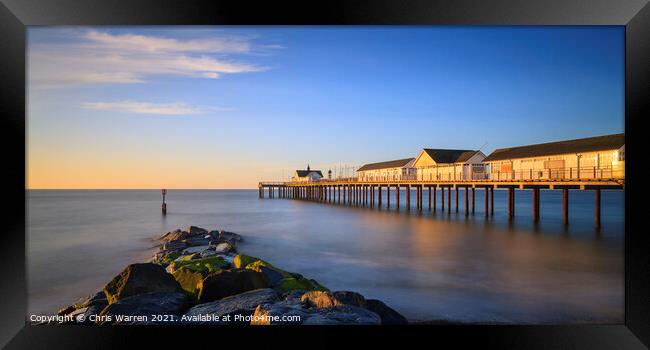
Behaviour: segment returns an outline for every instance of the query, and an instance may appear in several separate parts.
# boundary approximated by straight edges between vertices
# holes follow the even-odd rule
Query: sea
[[[424,193],[422,212],[415,209],[415,192],[411,196],[411,209],[406,211],[405,192],[400,194],[400,210],[395,209],[395,191],[391,191],[391,207],[387,209],[385,191],[383,208],[354,207],[280,198],[259,198],[257,189],[249,190],[169,190],[167,194],[167,215],[161,215],[161,192],[157,190],[27,190],[27,226],[28,314],[54,314],[60,308],[98,291],[130,263],[147,261],[160,244],[154,239],[166,232],[191,225],[234,232],[243,236],[240,252],[261,258],[281,268],[315,279],[332,290],[357,291],[367,298],[380,299],[412,321],[442,321],[485,324],[599,324],[622,323],[624,319],[624,192],[620,190],[602,190],[601,228],[596,229],[594,223],[594,191],[571,189],[569,197],[569,226],[561,224],[562,191],[541,190],[539,223],[532,223],[531,191],[517,189],[515,218],[507,220],[507,190],[494,190],[494,216],[484,216],[484,190],[476,189],[475,213],[465,214],[463,193],[456,213],[453,194],[451,211],[442,212],[439,191],[436,211],[429,210],[426,189]]]

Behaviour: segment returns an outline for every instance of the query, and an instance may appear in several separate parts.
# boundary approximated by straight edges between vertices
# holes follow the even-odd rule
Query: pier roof
[[[527,158],[550,155],[567,154],[618,149],[625,145],[625,134],[613,134],[609,135],[563,141],[523,146],[497,149],[485,158],[484,161],[495,161],[507,159]]]
[[[427,154],[437,163],[453,163],[464,162],[468,160],[479,151],[473,150],[464,150],[442,149],[430,149],[426,148],[422,150]]]
[[[405,158],[407,159],[402,159],[373,163],[365,164],[356,171],[364,171],[381,169],[402,167],[405,166],[410,162],[414,160],[414,158]]]
[[[323,175],[321,171],[319,170],[296,170],[296,174],[300,177],[304,177],[311,173],[316,173],[320,175],[322,177]]]

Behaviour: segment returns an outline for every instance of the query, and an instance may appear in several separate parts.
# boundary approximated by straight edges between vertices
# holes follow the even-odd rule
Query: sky
[[[295,169],[310,168],[350,175],[353,167],[367,163],[414,157],[424,148],[480,149],[486,154],[498,148],[624,132],[624,28],[619,26],[499,27],[410,26],[336,27],[234,27],[178,26],[102,27],[32,27],[28,28],[27,109],[27,189],[65,189],[256,188],[259,181],[285,181]]]

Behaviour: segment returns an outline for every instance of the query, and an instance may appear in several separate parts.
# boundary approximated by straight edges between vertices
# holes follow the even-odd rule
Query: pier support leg
[[[336,188],[337,196],[336,201],[339,205],[341,202],[341,186],[339,185],[337,185]]]
[[[448,213],[451,213],[451,195],[452,189],[450,186],[448,189],[447,197],[447,201]]]
[[[423,211],[424,209],[424,189],[425,191],[424,185],[420,185],[420,211]]]
[[[410,210],[410,199],[411,187],[412,186],[408,185],[406,187],[406,209],[409,210]]]
[[[569,189],[564,188],[566,189],[561,190],[563,191],[562,200],[562,211],[563,225],[568,225],[569,221],[568,219],[569,215],[568,214],[569,194]]]
[[[465,216],[468,216],[469,214],[469,201],[468,199],[469,189],[470,188],[466,187],[464,189],[464,200]]]
[[[431,199],[432,194],[432,190],[431,186],[428,186],[428,210],[431,211],[432,207],[432,197]]]
[[[489,189],[487,186],[485,189],[484,205],[485,207],[485,212],[484,214],[486,218],[489,216]]]
[[[378,208],[381,209],[382,207],[382,187],[380,184],[378,187]]]
[[[365,202],[365,206],[370,206],[372,205],[372,201],[371,194],[372,186],[370,185],[366,185],[365,188],[365,193],[364,198]]]
[[[459,209],[459,187],[456,186],[455,189],[455,212],[458,213]]]
[[[400,186],[398,185],[396,185],[396,209],[399,210],[400,206]]]
[[[435,214],[436,210],[436,207],[437,203],[436,199],[437,193],[437,187],[436,185],[433,189],[433,197],[432,202],[433,205],[432,210]]]
[[[508,188],[508,218],[511,219],[514,217],[514,188]]]
[[[346,201],[349,206],[351,206],[352,202],[352,190],[351,185],[347,185],[346,188]]]
[[[349,185],[345,185],[344,190],[344,204],[350,204],[350,187]]]
[[[391,186],[389,185],[387,185],[386,190],[387,205],[387,209],[390,209],[390,190]]]
[[[445,210],[445,200],[444,202],[445,196],[445,188],[443,187],[441,187],[441,211],[444,212]]]
[[[533,188],[532,191],[532,210],[533,222],[537,223],[538,221],[539,223],[539,205],[540,201],[539,199],[540,193],[540,189],[538,188]]]
[[[494,187],[490,187],[490,215],[493,216],[494,214]]]
[[[358,185],[356,186],[357,192],[357,206],[361,205],[362,203],[363,186],[362,185]]]
[[[474,214],[475,212],[475,189],[473,186],[471,189],[471,213]]]
[[[594,210],[595,218],[595,228],[600,230],[601,226],[601,190],[599,189],[595,189],[595,206]]]
[[[364,201],[365,199],[365,206],[371,206],[371,188],[373,188],[369,185],[366,185],[365,188]]]

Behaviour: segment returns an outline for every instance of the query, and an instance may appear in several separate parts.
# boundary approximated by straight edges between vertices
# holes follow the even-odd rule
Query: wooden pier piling
[[[493,216],[494,214],[494,187],[490,187],[490,215]]]
[[[463,190],[463,191],[465,194],[465,216],[469,216],[469,190],[466,186]]]
[[[600,230],[601,226],[601,191],[599,188],[594,190],[595,192],[595,206],[594,210],[595,218],[595,228]]]
[[[406,185],[406,210],[409,211],[410,209],[410,199],[411,189],[411,185]]]
[[[514,200],[515,194],[515,190],[513,187],[509,187],[508,190],[508,219],[510,220],[514,217],[515,213],[514,207],[515,203],[515,198]]]
[[[562,189],[563,194],[562,197],[562,211],[563,225],[568,225],[569,221],[568,209],[569,201],[569,189],[567,188],[563,188],[565,189]]]
[[[399,210],[400,206],[400,185],[396,185],[396,209]]]
[[[483,210],[485,211],[484,216],[487,218],[489,215],[489,188],[487,187],[485,187],[484,200],[485,204],[484,202],[485,209]]]
[[[435,214],[436,210],[436,200],[437,190],[437,186],[433,188],[433,198],[432,202],[433,205],[432,210]]]
[[[538,188],[533,188],[532,191],[532,212],[533,222],[537,223],[538,221],[539,223],[539,216],[540,212],[539,208],[540,202],[540,189]]]
[[[386,188],[386,194],[387,204],[387,208],[390,209],[390,185],[387,185]]]
[[[475,187],[472,187],[471,190],[471,202],[472,200],[471,209],[471,213],[474,214],[475,212]]]

